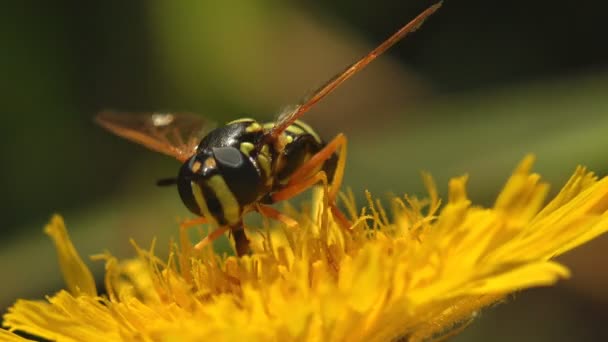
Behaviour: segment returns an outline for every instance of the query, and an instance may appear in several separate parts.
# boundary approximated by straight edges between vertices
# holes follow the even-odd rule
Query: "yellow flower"
[[[598,179],[580,166],[554,200],[543,206],[549,187],[532,171],[533,157],[528,157],[517,167],[491,209],[473,206],[465,193],[466,176],[450,180],[447,205],[441,207],[433,181],[427,174],[424,178],[429,192],[428,200],[409,197],[391,199],[392,219],[368,193],[368,208],[358,211],[351,194],[344,197],[348,212],[356,223],[352,231],[345,231],[334,222],[324,203],[323,193],[316,190],[312,205],[304,210],[285,209],[300,224],[298,230],[290,228],[250,230],[253,254],[240,258],[216,255],[210,248],[195,257],[189,243],[174,247],[168,261],[164,262],[154,256],[153,249],[144,250],[136,246],[137,259],[120,261],[108,254],[96,256],[106,261],[105,283],[108,295],[98,295],[90,273],[71,244],[62,220],[55,216],[45,230],[55,242],[68,288],[42,301],[20,300],[3,316],[6,328],[60,341],[91,341],[132,340],[153,341],[242,340],[385,341],[393,339],[426,340],[454,334],[466,326],[480,309],[499,301],[507,294],[526,288],[551,284],[569,275],[568,270],[552,258],[592,239],[608,229],[608,178]],[[0,331],[0,338],[16,341],[23,340],[9,331]]]

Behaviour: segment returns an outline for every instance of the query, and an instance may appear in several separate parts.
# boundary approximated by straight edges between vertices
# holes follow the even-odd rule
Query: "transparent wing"
[[[173,157],[183,162],[194,154],[200,141],[215,125],[199,116],[191,113],[121,113],[106,111],[98,114],[95,118],[96,123],[117,135],[145,146],[150,149]]]
[[[394,34],[369,53],[353,64],[349,66],[342,72],[332,78],[305,99],[298,105],[288,108],[280,114],[278,119],[270,134],[271,137],[275,138],[281,134],[287,127],[300,117],[322,99],[334,90],[345,81],[362,69],[384,52],[408,34],[419,28],[421,24],[441,6],[443,2],[439,2],[424,11]]]

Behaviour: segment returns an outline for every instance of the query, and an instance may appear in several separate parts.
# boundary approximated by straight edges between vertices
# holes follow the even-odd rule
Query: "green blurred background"
[[[171,110],[197,112],[220,123],[248,115],[270,121],[283,106],[294,102],[362,55],[432,3],[418,0],[336,1],[114,1],[87,2],[61,1],[10,1],[3,3],[0,19],[2,124],[0,130],[2,237],[0,268],[3,272],[0,299],[2,311],[18,297],[39,298],[63,287],[51,242],[40,232],[52,213],[63,214],[79,251],[86,256],[106,249],[123,258],[134,254],[127,238],[131,237],[146,247],[154,235],[162,240],[175,235],[177,218],[188,216],[174,189],[154,187],[156,179],[176,175],[178,163],[111,135],[92,124],[92,118],[98,110],[145,111]],[[445,192],[448,177],[470,173],[470,195],[476,202],[490,205],[515,164],[529,151],[538,155],[537,170],[558,189],[580,162],[603,175],[608,172],[608,138],[608,49],[605,22],[608,3],[561,1],[547,3],[516,1],[449,0],[424,26],[309,112],[304,118],[328,138],[342,131],[350,138],[346,183],[360,196],[365,188],[382,197],[385,193],[422,193],[419,171],[429,170]],[[608,302],[608,239],[604,237],[560,259],[572,268],[574,277],[553,288],[527,291],[488,311],[456,340],[536,341],[607,340]],[[90,262],[98,276],[103,265]]]

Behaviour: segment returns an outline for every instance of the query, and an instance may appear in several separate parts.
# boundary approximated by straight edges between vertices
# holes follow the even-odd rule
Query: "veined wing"
[[[98,114],[95,118],[96,123],[117,135],[140,144],[150,149],[173,157],[183,162],[194,154],[200,141],[215,125],[199,116],[191,113],[122,113],[105,111]]]
[[[290,107],[280,114],[269,136],[273,138],[277,137],[290,125],[322,99],[329,94],[345,81],[361,70],[376,58],[408,34],[419,28],[426,19],[442,6],[442,2],[439,2],[424,11],[382,43],[369,53],[353,64],[348,66],[345,70],[332,78],[310,95],[303,100],[300,104]]]

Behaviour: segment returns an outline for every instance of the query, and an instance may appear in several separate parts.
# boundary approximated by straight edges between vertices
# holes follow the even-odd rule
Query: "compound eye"
[[[216,163],[220,165],[221,167],[238,169],[238,168],[242,167],[245,161],[244,156],[239,150],[233,147],[221,147],[219,148],[213,148],[213,152]]]

